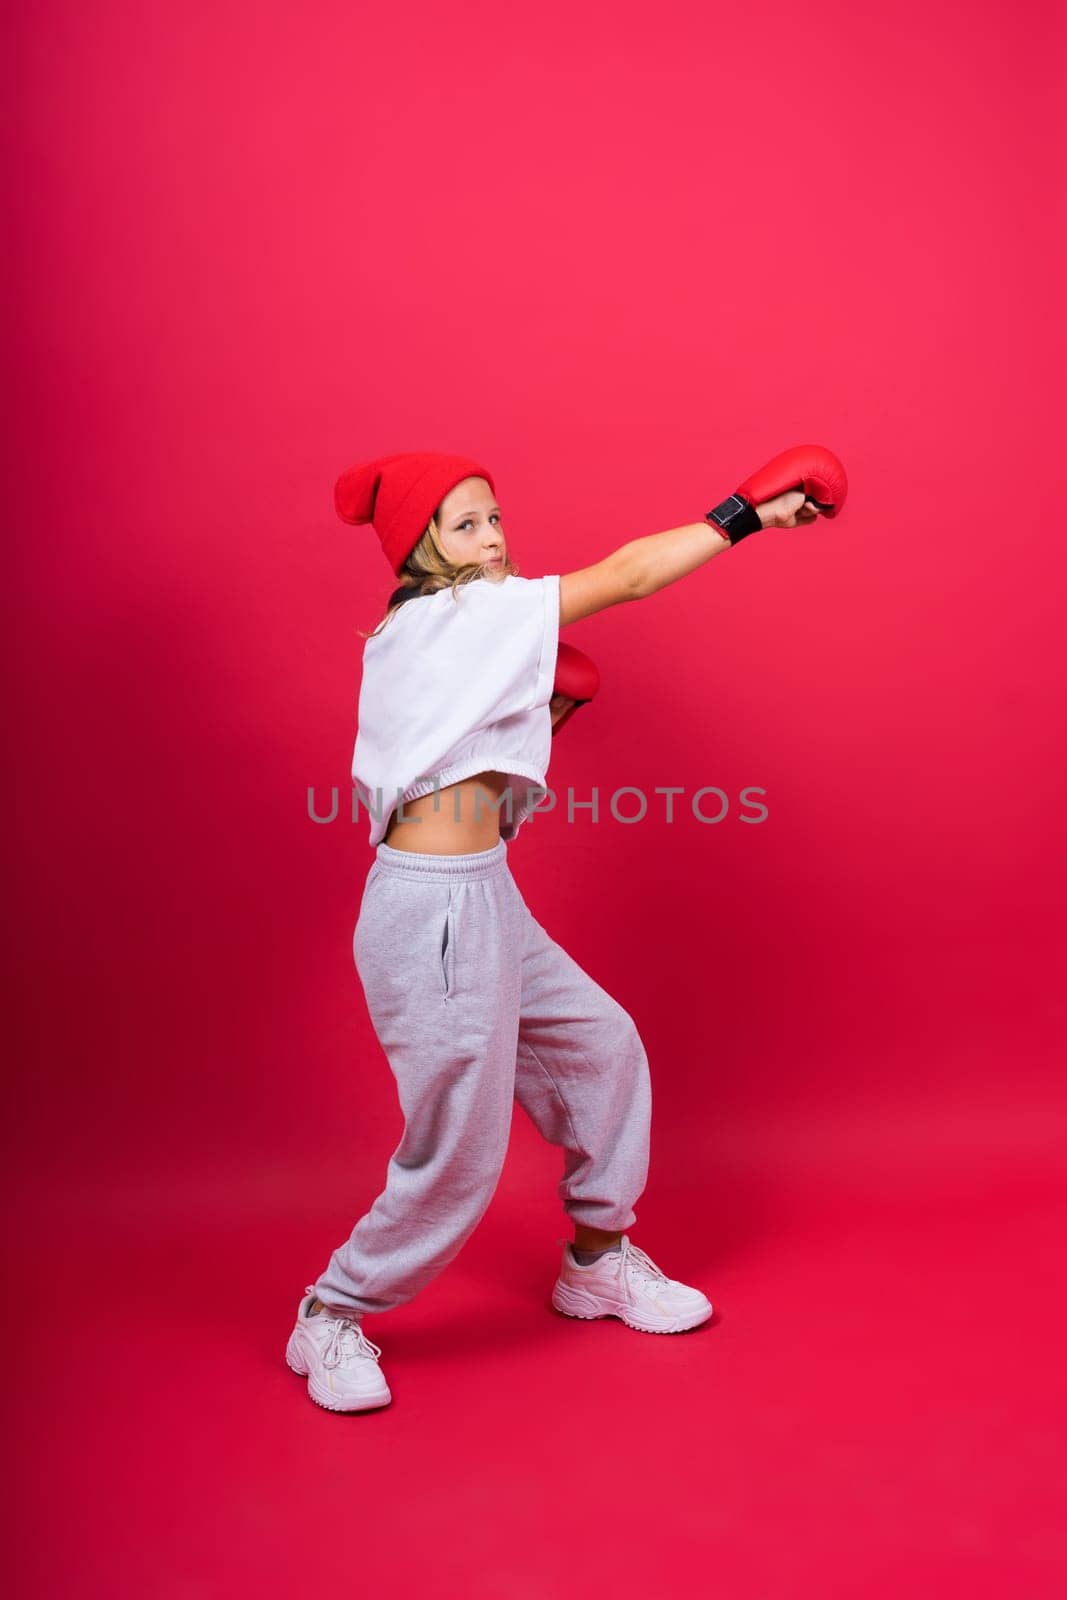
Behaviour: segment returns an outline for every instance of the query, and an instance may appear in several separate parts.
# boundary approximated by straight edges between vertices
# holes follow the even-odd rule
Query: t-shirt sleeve
[[[552,696],[555,678],[558,650],[560,607],[560,575],[550,575],[535,581],[541,589],[541,636],[534,704],[537,707],[548,704]]]
[[[434,645],[427,658],[451,706],[450,722],[471,732],[501,720],[548,705],[553,692],[558,648],[559,620],[559,575],[528,580],[511,574],[499,584],[481,579],[460,588],[455,599],[447,591],[441,594]]]

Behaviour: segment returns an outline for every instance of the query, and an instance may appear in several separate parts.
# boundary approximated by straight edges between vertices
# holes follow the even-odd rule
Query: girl
[[[336,483],[335,508],[347,523],[372,523],[399,584],[378,627],[366,639],[352,775],[358,798],[367,808],[375,856],[365,883],[352,947],[370,1016],[395,1078],[404,1119],[404,1133],[388,1164],[385,1187],[300,1302],[285,1358],[307,1380],[310,1399],[332,1411],[355,1411],[387,1405],[392,1397],[361,1319],[407,1302],[457,1255],[491,1202],[504,1161],[514,1100],[565,1157],[558,1193],[574,1226],[551,1297],[554,1308],[573,1317],[615,1316],[640,1332],[680,1332],[707,1322],[714,1310],[703,1292],[668,1277],[628,1236],[648,1171],[651,1096],[647,1057],[633,1019],[535,922],[509,869],[507,846],[544,791],[551,739],[578,702],[557,681],[560,628],[608,607],[646,597],[693,571],[759,526],[791,527],[837,509],[844,491],[819,447],[801,447],[772,462],[758,478],[777,491],[754,504],[755,479],[699,522],[625,543],[595,565],[560,576],[526,579],[511,558],[490,472],[465,457],[419,453],[387,456],[353,469]]]

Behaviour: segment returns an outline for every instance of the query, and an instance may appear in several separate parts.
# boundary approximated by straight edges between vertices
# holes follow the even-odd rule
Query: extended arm
[[[721,506],[702,520],[627,542],[596,565],[560,576],[560,626],[622,602],[644,598],[691,573],[759,527],[793,527],[813,521],[818,515],[835,516],[843,504],[848,489],[843,466],[831,452],[820,446],[797,446],[781,453],[743,483],[731,498],[741,511],[729,530],[708,519],[722,514]]]

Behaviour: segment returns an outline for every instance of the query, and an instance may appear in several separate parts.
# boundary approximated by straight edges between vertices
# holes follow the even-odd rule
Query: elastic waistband
[[[437,854],[399,850],[382,842],[377,845],[374,865],[390,873],[417,878],[430,877],[467,880],[487,877],[507,870],[507,841],[501,838],[491,849],[477,852],[454,854]]]

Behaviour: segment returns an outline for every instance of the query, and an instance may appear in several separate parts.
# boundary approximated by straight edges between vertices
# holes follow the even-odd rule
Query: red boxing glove
[[[560,640],[558,644],[556,669],[553,693],[575,701],[553,727],[553,736],[559,731],[577,708],[592,699],[598,691],[600,680],[599,671],[590,657],[569,643]]]
[[[812,501],[825,516],[833,517],[841,510],[847,494],[847,480],[843,464],[831,451],[819,445],[799,445],[783,451],[741,484],[737,492],[755,506],[790,490],[803,489],[806,498]]]
[[[734,495],[706,514],[706,520],[713,520],[733,544],[761,526],[755,507],[791,490],[802,489],[806,498],[814,503],[825,517],[833,517],[841,510],[847,495],[847,480],[843,464],[829,449],[818,445],[799,445],[781,452],[741,484]]]

